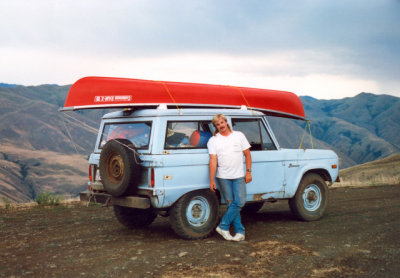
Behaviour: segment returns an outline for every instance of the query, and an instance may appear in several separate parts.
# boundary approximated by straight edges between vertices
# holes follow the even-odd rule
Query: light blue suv
[[[130,228],[142,227],[151,224],[158,215],[169,216],[172,228],[180,236],[187,239],[196,239],[208,237],[217,225],[219,206],[226,203],[219,193],[212,193],[209,188],[209,176],[207,142],[215,129],[210,121],[216,113],[223,113],[234,130],[243,131],[251,145],[253,181],[247,185],[247,202],[242,213],[257,212],[265,201],[288,200],[291,211],[301,220],[309,221],[316,220],[322,217],[327,206],[327,186],[338,180],[338,157],[333,151],[309,149],[284,149],[280,147],[263,113],[242,109],[171,109],[161,106],[156,109],[127,110],[106,114],[102,120],[95,148],[89,159],[89,191],[81,193],[81,200],[90,200],[113,205],[116,217],[124,225]]]

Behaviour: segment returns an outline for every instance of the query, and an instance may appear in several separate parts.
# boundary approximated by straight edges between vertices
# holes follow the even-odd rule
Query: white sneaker
[[[216,232],[220,234],[224,239],[229,241],[233,239],[230,233],[229,232],[229,231],[222,230],[219,226],[217,226],[216,231]]]
[[[238,242],[240,241],[244,241],[245,239],[245,235],[240,233],[236,233],[235,236],[230,240]]]

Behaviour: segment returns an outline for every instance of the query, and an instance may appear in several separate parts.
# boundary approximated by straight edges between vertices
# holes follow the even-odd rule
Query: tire
[[[289,205],[292,212],[299,220],[308,221],[314,221],[320,219],[323,215],[326,209],[328,202],[328,189],[325,182],[322,177],[317,174],[310,173],[304,176],[302,179],[295,195],[293,198],[289,199]]]
[[[125,139],[115,139],[107,142],[103,148],[100,157],[100,174],[103,185],[106,191],[113,196],[118,197],[128,194],[133,194],[136,190],[140,179],[141,169],[139,158],[136,154],[136,151],[130,141]]]
[[[190,192],[181,197],[173,206],[170,211],[170,222],[172,227],[176,234],[185,239],[198,239],[205,238],[212,233],[217,224],[218,217],[219,203],[216,194],[208,190]]]
[[[120,223],[128,228],[132,229],[145,227],[149,225],[154,221],[158,214],[154,212],[152,208],[146,209],[140,209],[120,206],[114,205],[114,213],[117,219]]]
[[[264,202],[255,202],[253,203],[248,203],[242,208],[241,213],[243,214],[247,214],[249,215],[257,213],[263,206],[264,204]]]

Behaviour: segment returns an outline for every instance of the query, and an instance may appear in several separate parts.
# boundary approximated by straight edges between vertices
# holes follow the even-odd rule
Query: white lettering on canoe
[[[98,103],[99,102],[131,102],[132,100],[132,96],[130,95],[127,95],[123,96],[95,96],[94,98],[94,102]]]

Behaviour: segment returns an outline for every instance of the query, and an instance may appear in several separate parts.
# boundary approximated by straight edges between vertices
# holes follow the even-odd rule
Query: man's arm
[[[243,151],[245,158],[246,169],[245,182],[248,183],[252,181],[252,172],[251,174],[252,160],[250,150],[251,149],[247,149]],[[246,171],[249,170],[251,171]]]
[[[217,168],[217,155],[215,154],[210,154],[209,166],[210,178],[210,190],[214,192],[215,192],[216,186],[215,180],[215,176]]]

